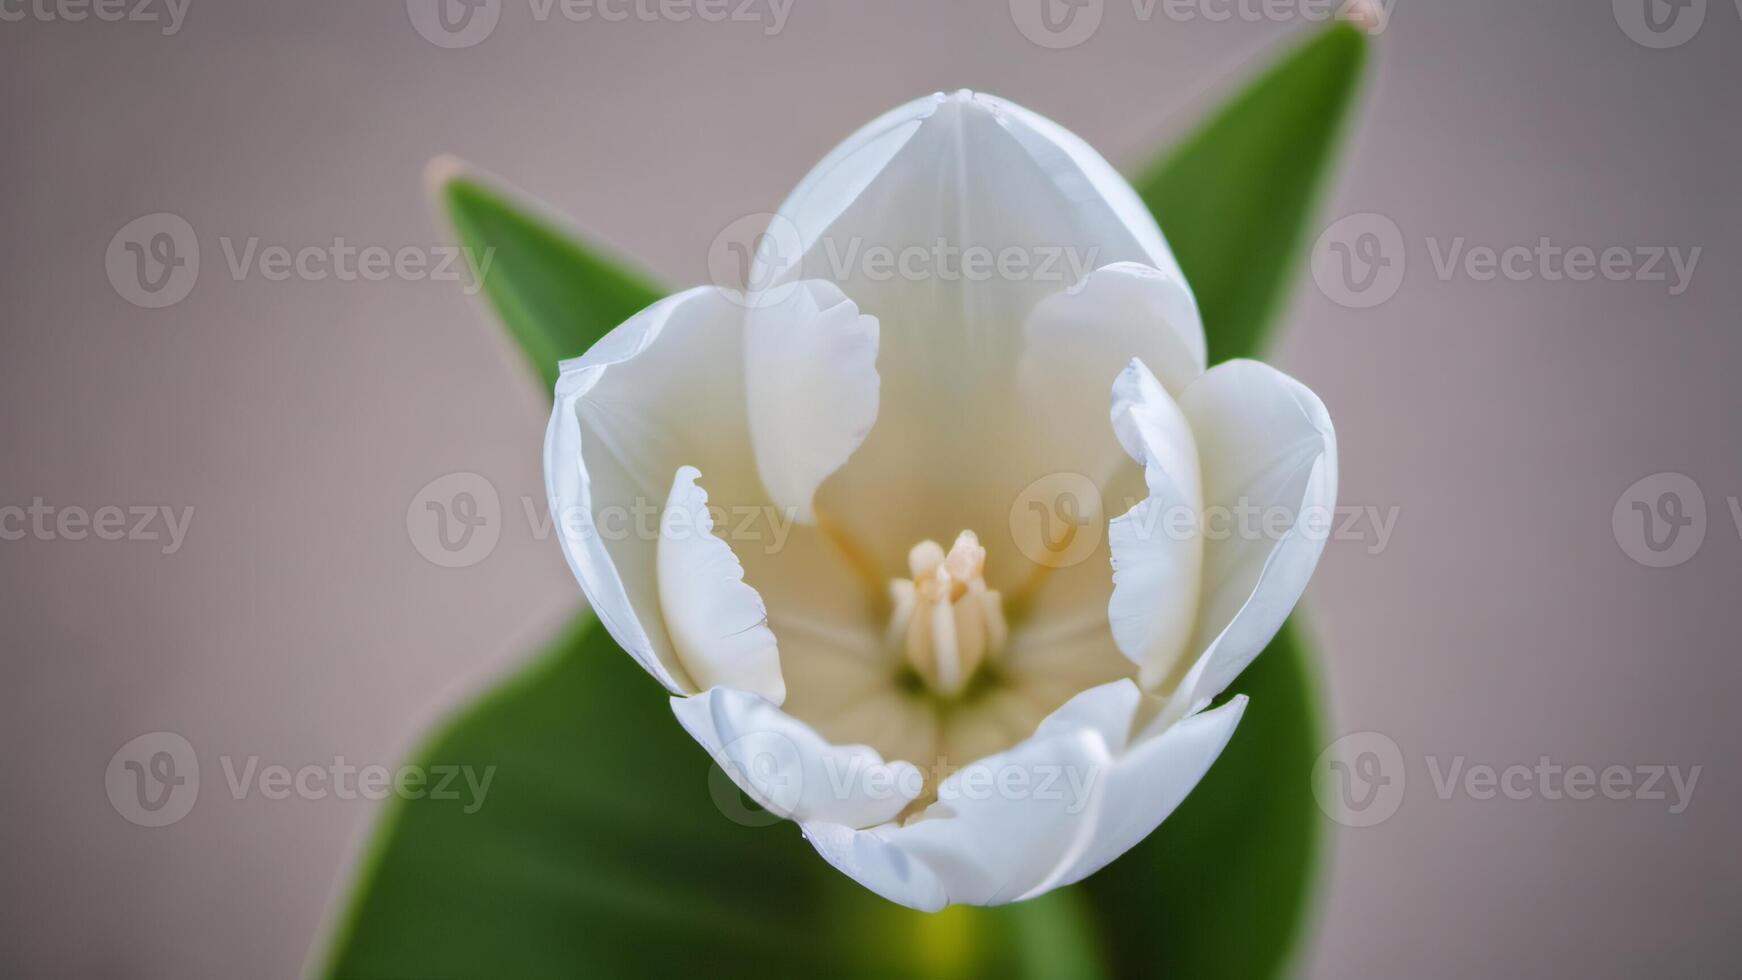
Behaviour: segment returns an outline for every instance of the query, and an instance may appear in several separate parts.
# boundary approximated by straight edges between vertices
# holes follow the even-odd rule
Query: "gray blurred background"
[[[709,241],[738,216],[771,208],[825,150],[876,113],[922,92],[971,85],[1061,120],[1121,165],[1138,164],[1306,24],[1295,14],[1249,21],[1212,0],[1191,20],[1113,0],[1086,42],[1056,51],[1029,41],[999,3],[798,3],[779,24],[765,2],[752,22],[539,21],[529,0],[503,0],[495,29],[478,45],[448,50],[420,36],[403,0],[193,1],[180,23],[66,21],[53,6],[1,8],[0,111],[0,506],[49,508],[48,531],[0,541],[0,975],[273,978],[298,973],[379,804],[365,800],[233,798],[217,759],[288,765],[393,764],[441,711],[526,654],[574,612],[579,594],[541,520],[543,395],[461,284],[397,275],[378,282],[230,272],[224,246],[431,248],[445,241],[420,182],[427,159],[451,151],[513,181],[677,285],[704,280]],[[1395,2],[1346,160],[1314,234],[1347,214],[1376,213],[1399,229],[1403,275],[1390,299],[1364,309],[1302,267],[1275,361],[1323,395],[1340,430],[1343,503],[1396,514],[1391,533],[1333,541],[1307,598],[1332,707],[1331,736],[1374,731],[1399,747],[1405,788],[1388,820],[1337,832],[1306,969],[1318,977],[1620,976],[1733,974],[1742,899],[1738,605],[1742,552],[1737,518],[1742,222],[1742,10],[1730,0],[1696,0],[1665,33],[1641,33],[1642,1]],[[186,818],[159,829],[134,825],[106,795],[105,767],[130,738],[159,730],[182,734],[199,755],[204,787]],[[1435,266],[1450,248],[1530,246],[1702,250],[1685,290],[1636,272],[1557,282],[1532,262],[1513,277]],[[160,211],[180,216],[197,235],[202,263],[191,293],[161,310],[133,305],[107,274],[110,242],[131,220]],[[1435,785],[1452,767],[1538,765],[1702,769],[1690,797],[1569,799],[1533,775],[1512,798]],[[406,520],[429,481],[458,471],[482,475],[500,496],[496,546],[463,568],[426,561]],[[1657,473],[1682,473],[1703,492],[1704,516],[1658,553],[1624,493]],[[116,541],[80,534],[79,514],[157,506],[194,510],[177,548],[161,521]],[[1689,483],[1662,478],[1630,492],[1654,508],[1670,493],[1692,517]]]

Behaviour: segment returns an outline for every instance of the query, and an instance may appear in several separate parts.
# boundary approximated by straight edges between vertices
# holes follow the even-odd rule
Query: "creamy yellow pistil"
[[[972,531],[962,531],[947,553],[936,541],[926,540],[912,548],[908,557],[911,578],[892,580],[889,587],[893,607],[887,639],[928,686],[942,696],[953,697],[961,693],[978,668],[1002,650],[1009,635],[1000,592],[988,588],[984,579],[986,552]]]

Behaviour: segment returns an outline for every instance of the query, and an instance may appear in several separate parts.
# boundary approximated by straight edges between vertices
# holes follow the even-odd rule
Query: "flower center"
[[[972,531],[962,531],[947,553],[937,542],[926,539],[911,549],[908,557],[911,579],[893,579],[889,586],[893,607],[887,636],[891,647],[901,652],[908,664],[925,684],[941,695],[953,698],[962,692],[978,669],[1003,649],[1008,633],[1000,592],[988,589],[983,576],[986,552]]]

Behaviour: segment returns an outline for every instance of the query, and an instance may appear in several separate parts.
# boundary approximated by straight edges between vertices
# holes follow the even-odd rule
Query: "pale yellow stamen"
[[[963,530],[947,553],[935,541],[922,541],[909,554],[910,579],[898,579],[889,584],[893,608],[888,636],[891,646],[902,652],[909,664],[928,686],[947,697],[960,694],[976,671],[989,657],[995,657],[1004,647],[1008,632],[1000,593],[987,588],[984,578],[986,552],[972,532]]]

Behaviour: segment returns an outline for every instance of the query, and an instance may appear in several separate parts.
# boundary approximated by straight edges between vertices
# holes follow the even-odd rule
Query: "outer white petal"
[[[786,696],[775,637],[767,625],[767,613],[761,596],[743,581],[743,571],[729,544],[715,535],[706,492],[698,485],[699,471],[686,465],[677,472],[661,521],[657,555],[658,589],[667,630],[677,657],[697,685],[704,687],[725,685],[751,691],[779,704]]]
[[[924,866],[938,880],[950,904],[997,905],[1021,899],[1046,881],[1071,854],[1067,853],[1092,815],[1096,783],[1110,774],[1114,760],[1098,730],[1084,728],[1062,735],[1030,739],[1011,749],[967,765],[939,784],[939,799],[918,818],[902,826],[876,827],[864,832],[901,851],[908,860]],[[824,846],[849,844],[856,854],[874,853],[877,849],[853,839],[815,835],[807,825],[807,837],[838,868],[837,851],[822,850]],[[1000,779],[1023,788],[1011,793],[998,790]],[[875,880],[863,882],[874,889],[889,882]],[[884,894],[896,902],[903,897]]]
[[[554,523],[565,554],[592,607],[614,639],[671,692],[688,693],[698,689],[675,655],[661,614],[657,578],[657,536],[638,516],[657,512],[680,465],[705,468],[716,499],[733,504],[763,500],[756,478],[744,408],[742,310],[720,290],[701,287],[663,299],[615,329],[582,357],[563,363],[545,444],[546,483]]]
[[[925,863],[908,852],[901,844],[889,841],[879,830],[857,830],[838,824],[818,821],[803,824],[803,833],[820,855],[836,868],[876,894],[890,901],[923,912],[937,912],[952,903],[942,878]]]
[[[923,789],[923,776],[907,761],[885,762],[880,754],[865,745],[832,745],[813,729],[755,694],[719,686],[696,696],[671,699],[674,712],[685,728],[748,795],[775,814],[800,821],[821,821],[847,828],[870,827],[892,819]]]
[[[1139,691],[1130,680],[1122,680],[1086,691],[1049,716],[1029,741],[959,771],[940,786],[940,800],[904,826],[886,825],[858,831],[820,821],[807,822],[803,829],[815,848],[837,868],[887,899],[925,912],[950,904],[994,905],[1029,898],[1085,877],[1142,840],[1188,795],[1222,750],[1244,710],[1244,697],[1126,746],[1126,737],[1139,706]]]
[[[1337,483],[1336,439],[1330,418],[1322,402],[1301,383],[1262,363],[1237,359],[1215,366],[1183,393],[1179,402],[1197,440],[1203,476],[1205,507],[1221,514],[1233,533],[1218,536],[1213,525],[1205,543],[1203,593],[1191,649],[1201,650],[1201,661],[1176,695],[1184,712],[1225,689],[1270,641],[1301,596],[1323,549],[1335,503]],[[1242,530],[1235,508],[1244,506],[1260,517]],[[1269,534],[1267,515],[1276,515],[1281,534]]]
[[[1197,615],[1204,544],[1196,522],[1203,501],[1197,447],[1186,417],[1141,360],[1133,359],[1114,383],[1111,423],[1119,442],[1144,470],[1149,497],[1109,523],[1114,589],[1107,608],[1114,640],[1123,654],[1139,667],[1139,682],[1148,689],[1165,680],[1187,648]]]
[[[879,381],[877,373],[878,325],[876,318],[859,314],[858,307],[831,282],[810,279],[780,293],[781,300],[753,308],[747,317],[746,372],[750,428],[762,482],[777,505],[792,509],[804,523],[814,523],[813,498],[818,485],[845,462],[863,441],[877,418]]]
[[[796,187],[778,211],[794,225],[800,241],[808,250],[832,230],[852,235],[867,230],[867,225],[834,226],[867,193],[891,202],[896,194],[879,192],[878,183],[905,182],[912,196],[903,215],[884,213],[883,218],[924,220],[922,212],[939,204],[967,204],[966,200],[937,201],[936,189],[969,176],[961,172],[925,174],[899,168],[919,162],[901,156],[917,138],[922,146],[930,137],[961,141],[965,118],[949,114],[956,109],[996,119],[1009,135],[1009,156],[953,161],[981,181],[1009,179],[998,171],[1001,165],[1037,173],[1051,186],[1054,198],[1078,207],[1087,219],[1103,223],[1107,245],[1124,253],[1127,242],[1141,254],[1125,256],[1177,274],[1179,269],[1149,209],[1118,171],[1082,139],[1056,123],[1014,103],[988,94],[961,90],[951,94],[935,93],[899,106],[867,124],[828,153]],[[794,257],[775,255],[770,269],[767,255],[760,255],[754,282],[774,281]],[[1004,202],[1006,209],[1043,206],[1045,202],[1011,200]],[[956,211],[938,216],[949,220],[971,217]],[[956,238],[958,245],[985,243],[973,238]],[[908,237],[905,243],[923,243],[921,237]],[[886,244],[896,246],[894,238],[880,238]]]
[[[1097,871],[1146,838],[1168,817],[1195,787],[1226,746],[1244,712],[1247,700],[1243,694],[1212,710],[1189,716],[1152,736],[1138,739],[1118,760],[1108,778],[1102,782],[1092,821],[1076,847],[1076,853],[1051,879],[1024,898],[1073,883]]]

